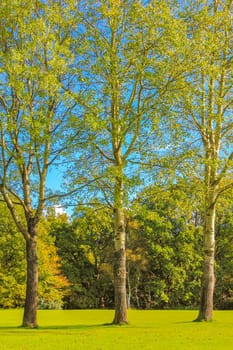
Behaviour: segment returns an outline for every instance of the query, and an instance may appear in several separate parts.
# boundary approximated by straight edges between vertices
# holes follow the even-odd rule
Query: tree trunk
[[[201,292],[201,296],[199,313],[196,321],[212,321],[213,305],[213,298],[215,282],[214,268],[215,254],[215,216],[216,208],[215,201],[212,199],[206,209],[205,217],[204,234],[204,253],[203,270]]]
[[[138,293],[138,283],[135,288],[135,297],[138,310],[140,307],[140,305]]]
[[[115,310],[115,314],[113,324],[128,324],[127,309],[126,281],[126,261],[125,238],[125,226],[124,213],[123,208],[116,208],[114,211],[115,230],[114,235],[115,233],[115,241],[114,264],[114,276]]]
[[[128,294],[127,299],[127,308],[130,309],[131,307],[131,299],[132,291],[131,287],[130,274],[130,270],[129,267],[126,273],[127,275]]]
[[[26,249],[27,271],[26,296],[24,311],[23,322],[22,326],[25,327],[35,328],[38,326],[37,322],[37,318],[38,286],[38,267],[37,244],[37,239],[36,235],[30,239],[26,240]]]

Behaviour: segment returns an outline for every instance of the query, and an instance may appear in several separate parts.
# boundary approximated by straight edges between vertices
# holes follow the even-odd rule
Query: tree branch
[[[75,189],[65,193],[56,193],[45,198],[44,197],[44,202],[47,201],[52,200],[50,199],[60,198],[64,198],[76,193],[84,188],[88,186],[94,182],[102,178],[102,176],[99,177],[94,179],[93,179],[81,186]]]
[[[108,160],[113,163],[114,161],[114,159],[110,157],[97,145],[95,145],[95,148],[99,151],[102,156]]]
[[[218,175],[217,178],[214,183],[216,185],[218,185],[223,178],[226,174],[226,173],[229,168],[230,163],[233,161],[233,151],[232,151],[229,156],[225,163],[225,164],[222,170]]]

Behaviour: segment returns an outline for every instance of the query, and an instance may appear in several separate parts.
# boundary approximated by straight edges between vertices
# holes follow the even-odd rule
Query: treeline
[[[201,194],[194,187],[178,184],[164,187],[152,186],[141,192],[130,208],[125,209],[127,220],[126,226],[127,284],[127,299],[128,307],[144,309],[183,308],[194,308],[199,306],[203,254],[202,250],[203,232],[202,227],[203,215]],[[111,211],[97,206],[77,210],[70,221],[66,214],[56,216],[54,209],[48,210],[40,226],[39,247],[40,268],[39,283],[39,308],[114,308],[113,274],[112,261],[114,253],[113,240],[112,215]],[[1,279],[0,288],[0,307],[23,307],[25,296],[25,284],[26,274],[25,270],[24,243],[5,207],[1,204],[1,214],[0,223],[1,227],[0,252]],[[232,274],[233,262],[233,252],[232,248],[233,228],[232,194],[230,193],[219,202],[218,215],[216,221],[217,246],[216,251],[216,272],[215,309],[233,309],[233,278]]]

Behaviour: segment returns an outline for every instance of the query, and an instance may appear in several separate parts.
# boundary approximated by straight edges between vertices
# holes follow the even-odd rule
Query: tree
[[[219,200],[217,204],[216,227],[216,280],[215,295],[214,304],[216,308],[221,309],[233,309],[233,277],[232,273],[233,267],[232,247],[233,237],[233,233],[232,226],[233,228],[232,197],[232,190],[225,192]]]
[[[98,193],[100,199],[108,205],[113,211],[114,240],[115,252],[113,261],[114,269],[115,309],[114,324],[123,324],[128,322],[126,292],[126,272],[125,227],[126,223],[125,210],[130,192],[134,191],[140,177],[139,172],[139,165],[146,154],[146,145],[152,145],[152,130],[156,128],[155,136],[159,134],[159,120],[157,116],[159,108],[162,104],[162,97],[167,90],[170,83],[167,72],[163,63],[163,54],[166,40],[170,37],[171,28],[177,29],[176,22],[164,1],[161,6],[157,6],[157,1],[150,4],[139,1],[114,1],[110,0],[97,3],[90,1],[85,2],[86,6],[82,8],[82,28],[86,39],[82,60],[78,61],[81,74],[81,80],[86,88],[85,93],[79,101],[83,111],[85,123],[89,132],[89,144],[86,149],[88,154],[88,168],[92,178],[99,177],[97,181],[89,189],[89,200],[91,188]],[[75,98],[75,87],[69,93]],[[151,85],[153,72],[157,73]],[[174,27],[167,25],[171,19]],[[154,114],[153,123],[150,117]]]
[[[69,291],[70,285],[66,276],[62,273],[62,269],[61,260],[58,254],[57,249],[55,245],[55,239],[50,235],[51,225],[52,225],[51,221],[44,217],[40,221],[38,228],[38,257],[40,262],[39,266],[38,293],[38,302],[39,308],[50,309],[60,309],[63,307],[64,301],[63,303],[64,298]]]
[[[0,207],[0,232],[1,230],[0,239],[0,287],[0,307],[5,308],[22,307],[24,302],[25,296],[25,271],[26,267],[25,256],[25,246],[24,241],[21,234],[17,230],[12,218],[5,204],[1,202]]]
[[[113,303],[112,273],[111,262],[112,253],[113,249],[112,244],[112,237],[111,216],[109,211],[105,208],[101,210],[96,210],[92,208],[80,208],[76,210],[71,223],[66,222],[60,217],[51,220],[51,235],[55,237],[55,241],[62,264],[62,270],[69,280],[70,285],[69,292],[64,296],[64,308],[89,308],[112,307]]]
[[[74,137],[74,133],[67,134],[67,124],[72,106],[68,98],[64,101],[64,93],[62,89],[62,83],[67,76],[67,70],[72,62],[72,57],[69,50],[70,43],[68,34],[72,31],[73,23],[70,19],[70,13],[72,9],[72,2],[40,1],[15,0],[10,3],[6,0],[1,3],[0,18],[1,35],[0,42],[1,48],[0,59],[1,89],[0,106],[0,189],[3,197],[18,229],[22,234],[26,242],[27,274],[26,298],[22,326],[27,327],[37,327],[38,262],[37,245],[38,230],[46,199],[46,177],[49,169],[58,159],[68,142]],[[23,218],[19,214],[19,208],[23,209]]]
[[[0,293],[0,306],[4,308],[23,307],[25,298],[26,265],[25,252],[25,242],[21,234],[17,229],[15,224],[5,204],[6,203],[0,203],[0,222],[1,231],[0,238],[0,263],[1,269],[0,278],[1,282]],[[60,263],[52,237],[48,235],[48,222],[44,220],[39,224],[38,247],[38,254],[40,262],[39,285],[38,295],[39,297],[39,307],[48,308],[57,308],[62,306],[62,301],[65,287],[67,289],[67,280],[61,274],[60,267]]]
[[[137,295],[133,295],[133,300],[142,308],[190,307],[196,306],[198,302],[197,295],[200,289],[200,282],[202,257],[200,253],[202,230],[200,224],[194,220],[194,214],[198,207],[199,194],[195,193],[195,186],[181,181],[179,183],[167,185],[154,185],[142,190],[132,208],[136,223],[130,230],[129,246],[135,254],[140,248],[141,254],[141,260],[146,261],[146,269],[141,273],[140,280],[137,287]]]
[[[212,321],[213,299],[215,280],[214,271],[216,204],[221,194],[233,185],[232,178],[232,162],[233,158],[232,141],[232,133],[233,125],[231,115],[232,109],[232,6],[232,1],[211,1],[196,3],[194,7],[187,8],[183,15],[187,21],[187,47],[191,50],[186,52],[185,64],[188,68],[181,96],[183,106],[176,104],[177,111],[180,107],[180,119],[186,130],[190,130],[189,139],[196,143],[197,157],[199,177],[204,190],[205,206],[204,211],[205,215],[204,222],[204,254],[202,286],[199,315],[197,321]]]

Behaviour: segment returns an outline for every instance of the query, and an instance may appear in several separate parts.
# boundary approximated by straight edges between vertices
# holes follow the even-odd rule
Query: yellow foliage
[[[110,18],[110,17],[115,18],[121,15],[122,11],[122,1],[120,0],[109,0],[107,5],[106,3],[102,5],[102,11],[103,15]]]
[[[128,226],[130,229],[137,230],[140,228],[140,225],[139,221],[134,219],[135,220],[132,220],[128,222]]]
[[[55,296],[60,294],[60,291],[69,286],[70,284],[66,277],[62,275],[61,270],[61,264],[57,252],[57,250],[51,237],[48,233],[48,223],[42,221],[39,225],[38,244],[39,266],[39,296],[48,300],[53,300]]]

